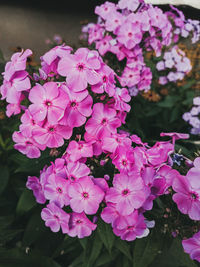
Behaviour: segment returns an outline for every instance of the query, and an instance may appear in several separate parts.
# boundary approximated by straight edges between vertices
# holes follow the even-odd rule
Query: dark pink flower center
[[[122,160],[122,165],[125,166],[127,165],[127,161],[125,160],[126,159]]]
[[[122,192],[122,195],[126,196],[129,192],[129,190],[128,189],[124,189]]]
[[[74,101],[72,101],[70,105],[72,107],[74,107],[78,104]]]
[[[133,35],[130,31],[128,34],[128,37],[132,37]]]
[[[132,231],[133,231],[135,227],[133,226],[129,226],[128,225],[127,230]]]
[[[83,222],[81,220],[77,220],[76,223],[77,224],[81,224]]]
[[[84,198],[88,198],[89,196],[87,192],[83,192],[82,194]]]
[[[103,45],[106,45],[108,43],[104,42],[103,41]]]
[[[31,121],[32,125],[35,125],[35,120],[32,119]]]
[[[28,141],[26,141],[26,145],[32,145],[32,142]]]
[[[105,76],[103,76],[103,82],[107,82],[107,77]]]
[[[59,220],[59,217],[56,215],[54,215],[54,218],[58,220]]]
[[[190,194],[192,199],[194,200],[198,199],[198,195],[194,192],[193,192],[191,193]]]
[[[56,129],[52,126],[48,128],[48,132],[54,132],[55,130]]]
[[[61,194],[63,192],[61,188],[59,186],[57,189],[57,192]]]
[[[47,100],[45,101],[45,105],[48,107],[52,105],[51,101]]]
[[[105,118],[103,119],[102,119],[101,123],[102,125],[106,125],[107,123],[107,119]]]
[[[79,71],[83,71],[85,67],[83,63],[79,63],[77,66],[77,67]]]
[[[77,180],[76,179],[74,176],[70,176],[70,180],[73,181]]]
[[[129,78],[132,78],[134,76],[131,74],[129,74]]]
[[[78,150],[79,149],[80,151],[83,147],[83,144],[79,144]]]

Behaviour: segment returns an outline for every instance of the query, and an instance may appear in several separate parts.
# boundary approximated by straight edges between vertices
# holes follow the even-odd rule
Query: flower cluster
[[[130,93],[134,96],[134,91],[149,90],[152,78],[152,74],[150,68],[147,67],[143,56],[143,47],[148,50],[154,50],[158,57],[161,53],[162,47],[170,45],[172,38],[172,26],[167,17],[158,7],[154,7],[151,5],[147,5],[141,1],[138,0],[134,1],[120,0],[116,5],[110,2],[106,2],[100,6],[96,7],[95,12],[98,16],[98,20],[97,24],[91,23],[83,27],[83,34],[82,38],[88,39],[89,44],[93,44],[102,56],[109,52],[115,55],[119,61],[126,59],[126,63],[119,80],[122,86],[126,86],[130,89]]]
[[[28,50],[16,53],[11,57],[11,61],[8,62],[5,67],[5,71],[6,72],[2,73],[4,81],[3,80],[3,85],[1,85],[0,90],[2,97],[1,99],[6,99],[7,103],[8,103],[7,108],[6,114],[9,118],[13,113],[15,115],[20,113],[22,108],[24,107],[21,106],[21,102],[25,97],[26,93],[31,87],[31,85],[30,80],[28,76],[28,72],[26,70],[26,66],[27,58],[32,55],[32,54],[31,50],[27,49]]]
[[[200,134],[200,121],[199,117],[200,111],[200,97],[195,97],[193,100],[193,105],[194,105],[190,111],[183,114],[182,118],[192,126],[191,133],[192,134],[197,135],[195,134]]]
[[[185,52],[178,48],[178,46],[173,46],[170,50],[165,52],[163,56],[163,59],[157,63],[156,67],[158,71],[162,71],[166,70],[166,71],[170,70],[167,75],[159,77],[159,83],[163,85],[167,84],[169,82],[175,82],[178,80],[182,80],[186,74],[190,72],[192,68],[191,62],[190,62],[189,58],[185,56]]]

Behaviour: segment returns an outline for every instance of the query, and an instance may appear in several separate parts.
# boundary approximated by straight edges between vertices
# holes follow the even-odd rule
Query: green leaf
[[[159,252],[160,248],[160,242],[153,237],[153,233],[152,233],[145,238],[138,239],[135,241],[135,245],[133,253],[133,267],[147,267],[152,262]]]
[[[158,103],[157,102],[157,106],[167,108],[172,108],[176,103],[179,99],[179,96],[171,96],[169,95],[164,99],[165,100]]]
[[[99,236],[106,248],[109,252],[110,253],[112,249],[115,239],[115,237],[112,230],[111,226],[107,224],[101,220],[99,220],[97,229]]]
[[[7,166],[0,166],[0,194],[2,194],[2,193],[5,189],[8,183],[9,179],[9,171]]]
[[[36,202],[33,195],[32,191],[28,190],[29,189],[24,189],[24,190],[18,202],[16,209],[16,213],[19,215],[20,215],[28,211],[36,205]]]
[[[89,257],[89,261],[88,266],[93,266],[93,264],[98,257],[100,255],[103,244],[99,236],[99,235],[96,234],[94,238],[94,240],[92,244],[92,249]]]
[[[79,241],[81,245],[83,248],[84,249],[86,249],[88,240],[87,236],[86,238],[83,238],[79,239]]]
[[[193,86],[196,82],[196,80],[189,80],[191,81],[187,81],[187,83],[181,87],[181,90],[186,90],[192,87],[192,84]]]
[[[132,261],[132,257],[130,252],[129,245],[126,243],[127,242],[120,239],[118,239],[117,241],[116,239],[115,246],[119,251],[120,251]]]
[[[112,253],[112,255],[110,254],[106,251],[100,255],[96,261],[94,266],[96,267],[104,265],[108,263],[110,263],[114,260],[117,255],[116,251],[115,253]],[[111,263],[110,266],[112,266]]]

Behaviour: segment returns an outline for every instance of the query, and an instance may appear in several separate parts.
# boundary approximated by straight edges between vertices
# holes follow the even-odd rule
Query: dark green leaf
[[[115,237],[112,230],[111,226],[105,223],[101,220],[99,220],[97,230],[100,238],[105,246],[110,253],[113,246],[115,239]]]
[[[127,242],[120,239],[118,239],[117,241],[116,239],[115,246],[119,251],[120,251],[127,257],[132,261],[132,257],[130,251],[129,246]]]
[[[7,166],[0,166],[0,194],[4,191],[8,183],[9,179],[9,171]]]
[[[24,190],[19,200],[17,205],[16,212],[18,214],[22,214],[28,211],[36,205],[36,202],[33,195],[32,191],[28,190],[29,189],[24,189]]]

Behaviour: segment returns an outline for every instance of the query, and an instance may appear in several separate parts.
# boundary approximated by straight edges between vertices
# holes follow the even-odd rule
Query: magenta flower
[[[131,108],[132,107],[125,102],[129,102],[131,99],[131,98],[127,89],[125,88],[119,88],[117,87],[115,91],[115,93],[113,97],[114,97],[115,101],[114,106],[116,110],[124,111],[129,112]]]
[[[60,60],[58,64],[58,73],[61,75],[66,77],[67,85],[75,92],[79,92],[85,90],[88,84],[92,85],[96,84],[100,81],[100,77],[97,71],[101,66],[101,64],[98,52],[93,50],[92,51],[86,48],[79,48],[75,53],[74,55],[67,55]]]
[[[39,126],[35,127],[32,132],[33,137],[36,141],[38,143],[42,145],[44,145],[50,148],[54,148],[62,146],[64,144],[64,140],[62,139],[68,139],[71,137],[72,133],[72,128],[68,127],[70,126],[65,126],[57,124],[58,125],[52,125],[48,123],[46,123],[43,128]]]
[[[35,128],[36,124],[35,119],[34,121],[33,117],[28,109],[26,109],[24,114],[21,116],[21,120],[22,124],[19,126],[20,130],[24,136],[31,137],[32,137],[32,130]]]
[[[200,185],[199,172],[195,173],[189,171],[186,176],[178,176],[178,177],[174,179],[172,186],[175,192],[176,192],[173,196],[173,200],[177,205],[179,210],[184,214],[188,214],[189,216],[192,220],[200,220]]]
[[[107,19],[111,13],[116,12],[116,5],[114,3],[108,2],[106,2],[100,6],[96,6],[95,10],[95,14],[99,15],[100,16],[104,19]]]
[[[65,86],[61,86],[65,91],[67,93],[68,99],[66,99],[67,104],[63,118],[59,121],[60,124],[65,125],[69,125],[72,127],[79,127],[83,125],[86,121],[86,118],[90,116],[92,113],[92,107],[93,101],[91,96],[89,95],[87,90],[82,91],[78,93],[76,93],[70,90]]]
[[[91,222],[83,212],[81,213],[76,213],[74,212],[70,214],[69,226],[69,230],[68,235],[72,237],[78,236],[78,238],[83,238],[87,236],[90,236],[93,230],[94,231],[96,229],[97,225]]]
[[[68,146],[67,151],[68,152],[70,156],[70,160],[75,161],[76,161],[82,158],[86,157],[92,157],[93,155],[93,149],[92,144],[90,141],[89,143],[82,141],[77,142],[73,140],[73,141],[70,142]]]
[[[102,201],[104,197],[104,192],[99,188],[101,187],[96,186],[89,177],[85,177],[80,179],[76,182],[70,185],[69,188],[69,195],[71,199],[70,201],[70,205],[73,211],[80,213],[84,211],[87,214],[94,214],[98,211],[99,205]]]
[[[60,229],[61,227],[63,234],[68,233],[69,229],[69,224],[68,226],[70,215],[68,214],[59,207],[54,203],[51,203],[47,205],[47,207],[42,209],[41,216],[44,221],[45,221],[45,225],[48,227],[50,227],[51,231],[56,232],[58,232]]]
[[[29,100],[33,103],[29,107],[30,112],[35,120],[38,121],[43,121],[47,116],[47,119],[50,124],[54,124],[56,123],[63,117],[65,109],[68,103],[67,102],[67,96],[65,92],[58,87],[57,83],[53,82],[47,82],[42,86],[38,84],[32,88],[29,94]]]
[[[86,131],[87,132],[92,135],[96,136],[100,138],[104,135],[108,135],[108,137],[111,133],[115,133],[117,128],[121,125],[120,119],[116,118],[116,112],[114,109],[110,108],[109,108],[101,103],[96,103],[93,107],[92,119],[91,117],[87,122],[85,127]]]
[[[114,228],[113,231],[116,235],[121,237],[122,240],[131,241],[136,240],[134,239],[139,238],[144,235],[146,236],[146,229],[148,235],[149,230],[148,230],[144,220],[144,216],[142,214],[138,214],[138,212],[136,209],[134,212],[127,216],[126,217],[126,227],[123,229]]]
[[[181,133],[174,132],[168,133],[167,133],[162,132],[161,134],[160,132],[160,136],[164,137],[162,136],[168,136],[172,137],[172,143],[175,144],[175,141],[179,139],[187,139],[189,138],[189,134]]]
[[[132,68],[125,67],[122,74],[120,78],[120,82],[122,86],[126,86],[131,87],[137,85],[140,81],[141,77],[140,73],[140,69],[138,67]]]
[[[69,201],[70,199],[68,195],[68,193],[69,181],[61,177],[52,174],[48,177],[47,182],[44,186],[44,194],[46,199],[50,200],[50,203],[53,202],[58,206],[61,207],[69,205]]]
[[[109,137],[104,137],[102,141],[102,149],[105,151],[112,152],[110,153],[115,153],[115,152],[119,146],[125,146],[130,147],[132,143],[130,139],[129,138],[128,139],[126,134],[113,134]]]
[[[87,165],[78,161],[74,162],[68,162],[66,168],[67,179],[68,179],[72,182],[76,182],[78,179],[83,178],[89,175],[90,171],[90,170],[87,166]]]
[[[198,260],[196,261],[200,262],[200,230],[199,232],[193,235],[194,236],[188,239],[183,240],[182,243],[185,253],[191,254],[190,255],[191,259],[194,260]]]
[[[46,199],[43,192],[42,186],[38,178],[34,176],[29,176],[27,181],[26,186],[27,188],[33,191],[33,195],[35,196],[37,202],[41,204],[44,204],[46,201]]]
[[[130,214],[136,209],[140,208],[144,202],[146,198],[146,195],[144,191],[144,184],[141,177],[137,177],[129,176],[126,174],[117,174],[114,176],[113,183],[113,187],[110,187],[106,194],[105,198],[107,203],[108,202],[115,203],[116,205],[116,210],[123,216],[129,215]]]
[[[35,141],[32,137],[28,137],[24,136],[21,132],[14,132],[12,138],[14,142],[16,142],[16,144],[14,146],[14,148],[18,150],[23,154],[24,154],[29,158],[39,158],[41,154],[40,151],[40,150],[44,150],[45,148],[44,144],[40,144]]]

